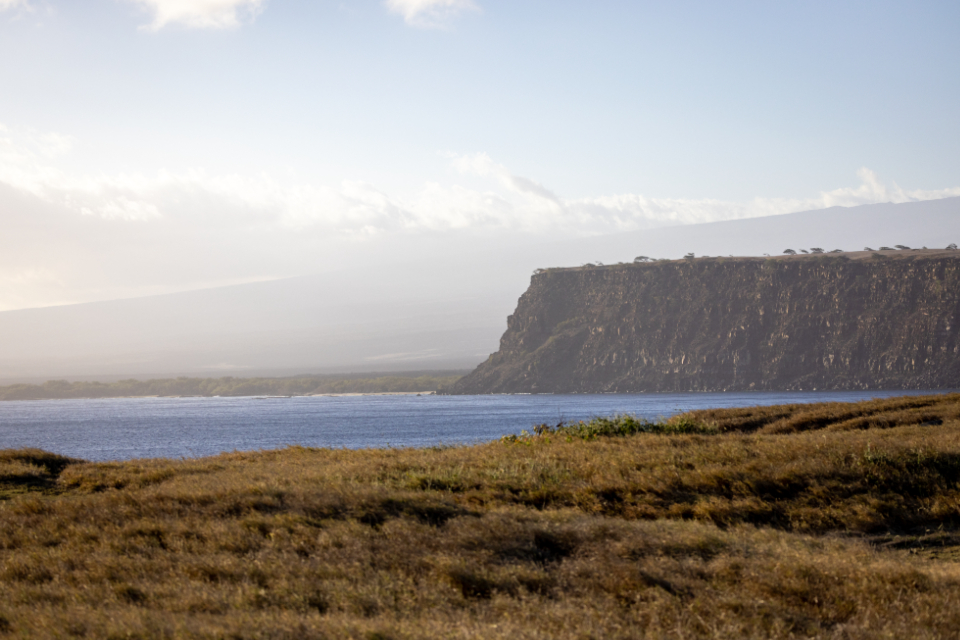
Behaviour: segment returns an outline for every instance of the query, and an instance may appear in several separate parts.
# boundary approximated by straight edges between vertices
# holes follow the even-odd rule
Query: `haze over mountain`
[[[24,310],[0,312],[0,335],[18,337],[8,342],[0,355],[0,370],[5,381],[70,377],[74,378],[177,375],[252,375],[459,368],[472,368],[494,351],[533,268],[576,265],[586,262],[628,262],[638,255],[675,259],[691,251],[699,255],[748,255],[779,254],[786,248],[862,249],[896,245],[942,247],[960,239],[960,197],[913,203],[868,205],[608,235],[570,241],[500,245],[483,243],[454,257],[437,248],[428,259],[363,268],[353,268],[308,276],[141,298]]]
[[[792,245],[855,248],[873,244],[942,245],[958,240],[953,198],[960,197],[960,84],[946,79],[960,77],[960,3],[946,1],[727,3],[692,0],[672,3],[479,0],[0,0],[0,379],[101,376],[382,370],[471,366],[493,350],[533,268],[655,256],[777,253]]]

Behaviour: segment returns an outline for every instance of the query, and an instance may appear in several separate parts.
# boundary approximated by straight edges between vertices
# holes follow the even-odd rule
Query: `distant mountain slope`
[[[0,313],[0,333],[16,337],[5,342],[0,359],[0,379],[61,376],[163,375],[249,375],[341,371],[387,371],[471,367],[484,356],[503,328],[506,314],[482,283],[457,285],[423,269],[407,268],[403,274],[370,272],[315,276],[142,298]]]
[[[848,250],[880,245],[939,246],[960,241],[960,198],[832,209],[777,216],[639,231],[558,242],[538,242],[531,237],[472,239],[469,246],[439,239],[406,263],[385,264],[297,278],[159,296],[47,308],[0,312],[0,383],[64,377],[263,375],[356,371],[385,371],[473,367],[495,350],[506,321],[535,268],[578,265],[587,262],[631,262],[636,255],[677,258],[688,252],[712,255],[759,255],[815,246]]]
[[[537,392],[657,392],[885,388],[925,389],[960,388],[960,251],[889,251],[772,258],[706,258],[615,266],[549,270],[535,276],[509,321],[498,352],[443,392],[461,394]]]

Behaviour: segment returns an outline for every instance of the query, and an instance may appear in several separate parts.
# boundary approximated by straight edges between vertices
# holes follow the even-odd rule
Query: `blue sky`
[[[448,244],[472,238],[548,238],[577,236],[844,205],[960,195],[960,5],[954,2],[599,2],[460,0],[0,0],[0,238],[0,309],[126,296],[306,273],[344,259],[343,255],[391,257],[389,247],[426,247],[423,237]]]

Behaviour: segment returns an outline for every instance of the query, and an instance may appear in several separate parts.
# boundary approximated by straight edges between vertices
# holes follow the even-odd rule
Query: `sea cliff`
[[[789,256],[774,258],[704,258],[545,270],[536,273],[509,321],[498,350],[466,377],[440,391],[449,394],[867,389],[872,388],[935,389],[960,387],[960,251],[895,251]]]

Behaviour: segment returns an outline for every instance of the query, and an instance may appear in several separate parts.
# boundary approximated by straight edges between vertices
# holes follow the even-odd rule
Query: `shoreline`
[[[7,399],[0,399],[0,403],[7,402],[22,402],[60,400],[107,400],[130,399],[161,398],[171,399],[202,398],[229,398],[276,399],[285,399],[307,397],[344,397],[367,396],[420,396],[437,395],[435,391],[389,392],[355,392],[333,393],[274,395],[255,394],[251,395],[164,395],[155,394],[147,395],[99,396],[71,397],[27,398]]]

